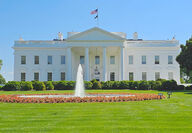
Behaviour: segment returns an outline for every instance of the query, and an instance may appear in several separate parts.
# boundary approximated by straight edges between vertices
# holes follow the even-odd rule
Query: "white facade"
[[[23,80],[30,81],[35,79],[41,81],[54,80],[52,81],[67,80],[76,80],[76,76],[78,64],[81,62],[84,70],[84,78],[88,81],[96,78],[101,81],[114,80],[154,80],[158,78],[169,79],[173,79],[180,83],[180,69],[178,64],[175,59],[179,52],[179,41],[175,40],[147,40],[137,39],[137,33],[134,33],[134,39],[126,39],[126,34],[119,32],[108,32],[97,27],[81,32],[69,32],[67,39],[62,39],[61,32],[59,39],[52,41],[25,41],[23,40],[15,41],[14,48],[14,80],[19,81]],[[156,63],[154,62],[156,57]]]

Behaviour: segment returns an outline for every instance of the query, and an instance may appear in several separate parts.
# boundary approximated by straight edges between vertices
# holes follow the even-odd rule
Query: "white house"
[[[68,32],[67,38],[63,39],[62,33],[58,33],[58,39],[46,41],[25,41],[21,39],[15,42],[13,49],[14,49],[14,80],[19,81],[28,81],[35,80],[44,81],[51,80],[55,81],[66,80],[76,80],[77,68],[79,64],[82,64],[84,72],[84,79],[88,81],[94,79],[102,81],[113,80],[155,80],[160,78],[167,79],[173,79],[180,83],[180,69],[178,64],[175,59],[179,52],[179,42],[173,38],[172,40],[146,40],[138,39],[137,33],[133,33],[133,39],[127,39],[125,33],[119,32],[109,32],[97,27],[95,27],[83,32]]]

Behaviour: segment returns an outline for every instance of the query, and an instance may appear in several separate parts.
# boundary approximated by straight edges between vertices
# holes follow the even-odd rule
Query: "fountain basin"
[[[77,97],[79,96],[71,95],[21,95],[23,96],[19,96],[17,97],[28,98],[66,98]],[[124,96],[122,97],[129,96],[134,96],[136,95],[124,94],[87,94],[83,96],[86,97],[117,97]],[[83,98],[82,96],[81,98]]]

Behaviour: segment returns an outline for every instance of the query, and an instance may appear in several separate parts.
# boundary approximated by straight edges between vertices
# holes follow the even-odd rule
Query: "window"
[[[110,64],[115,64],[115,56],[110,56]]]
[[[142,64],[146,64],[146,56],[142,56]]]
[[[159,56],[155,56],[155,64],[159,64],[160,60],[159,62],[160,59]]]
[[[21,64],[26,64],[26,56],[21,56]]]
[[[168,56],[168,64],[173,64],[173,56]]]
[[[110,81],[115,81],[115,72],[111,72],[110,75]]]
[[[80,56],[80,64],[84,64],[85,62],[84,56]]]
[[[47,74],[48,78],[48,81],[52,81],[52,72],[48,72],[48,76]]]
[[[147,73],[146,72],[142,72],[142,80],[147,80]]]
[[[65,56],[61,56],[61,64],[65,64]]]
[[[100,64],[100,56],[95,56],[95,64]]]
[[[48,56],[48,64],[52,64],[52,56]]]
[[[39,56],[35,56],[34,59],[34,64],[39,64]]]
[[[40,73],[36,72],[34,74],[34,79],[35,81],[39,81],[39,74]]]
[[[168,72],[168,79],[171,80],[173,79],[173,72]]]
[[[160,78],[160,72],[155,72],[155,80],[161,79]]]
[[[26,75],[23,71],[21,74],[21,81],[25,81],[26,79]]]
[[[133,56],[129,56],[129,64],[133,64]]]
[[[134,80],[134,77],[133,72],[129,72],[129,80],[132,81]]]
[[[61,72],[61,80],[65,80],[65,72]]]

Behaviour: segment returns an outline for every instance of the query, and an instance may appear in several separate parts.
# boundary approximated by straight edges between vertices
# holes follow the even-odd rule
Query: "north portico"
[[[132,39],[127,39],[125,33],[119,32],[109,32],[97,27],[95,27],[83,32],[69,32],[65,40],[60,32],[58,38],[51,41],[25,41],[23,40],[15,41],[14,48],[15,61],[14,66],[14,80],[18,81],[23,80],[27,81],[36,80],[44,81],[51,80],[55,81],[64,80],[76,80],[76,76],[78,65],[82,64],[84,72],[84,80],[90,81],[88,80],[96,79],[101,81],[114,80],[155,80],[158,78],[173,79],[179,82],[180,76],[180,71],[179,66],[175,59],[179,52],[179,42],[173,38],[172,40],[146,40],[138,39],[137,33],[134,34]]]
[[[67,66],[67,76],[69,79],[67,78],[67,80],[73,80],[76,76],[77,70],[79,63],[81,63],[83,67],[84,73],[84,79],[88,81],[93,79],[97,79],[101,81],[106,81],[110,78],[109,75],[110,72],[114,72],[116,73],[115,78],[116,76],[116,80],[123,80],[123,64],[122,66],[124,60],[123,59],[123,47],[121,46],[116,46],[118,47],[112,46],[114,47],[107,46],[109,47],[105,46],[97,47],[98,46],[93,46],[91,47],[73,47],[67,48],[68,53],[67,60],[66,60],[68,65]],[[114,63],[110,62],[110,57],[114,57]],[[96,68],[99,73],[97,74],[95,74]],[[74,77],[70,77],[71,74]]]

